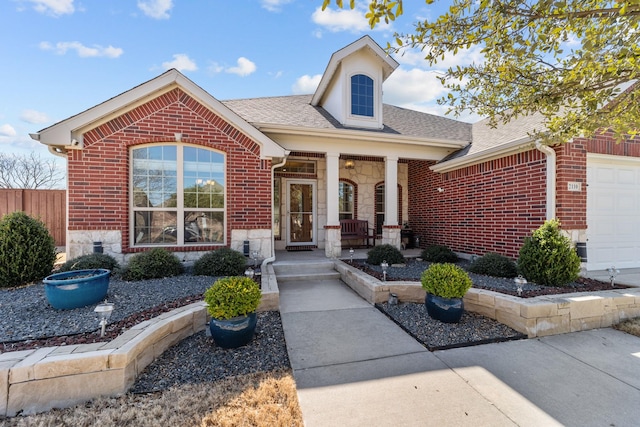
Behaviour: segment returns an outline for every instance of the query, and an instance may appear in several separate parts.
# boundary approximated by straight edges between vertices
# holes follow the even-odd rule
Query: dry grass
[[[200,426],[204,427],[225,426],[303,426],[303,421],[297,398],[295,383],[290,371],[278,371],[274,372],[254,374],[233,378],[218,382],[176,387],[162,393],[143,395],[127,395],[116,398],[100,398],[83,405],[32,416],[0,420],[0,425],[13,426],[102,426]]]
[[[640,337],[640,318],[635,318],[623,322],[614,326],[614,328],[633,335]]]

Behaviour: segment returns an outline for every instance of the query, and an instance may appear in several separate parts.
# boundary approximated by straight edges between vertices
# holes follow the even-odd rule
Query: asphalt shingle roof
[[[370,132],[379,132],[419,138],[429,138],[461,141],[472,141],[471,124],[386,104],[383,107],[383,116],[384,126],[383,130],[360,129],[342,125],[321,107],[315,107],[310,104],[312,95],[296,95],[288,96],[221,101],[229,108],[250,123],[268,124],[321,129],[352,129]]]

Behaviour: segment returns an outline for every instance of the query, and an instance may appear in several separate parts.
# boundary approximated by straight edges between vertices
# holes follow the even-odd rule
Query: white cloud
[[[315,92],[321,80],[322,76],[321,73],[313,76],[305,75],[298,78],[292,87],[293,94],[307,94]]]
[[[174,54],[173,56],[174,60],[169,62],[163,62],[162,67],[166,70],[174,68],[180,71],[196,71],[198,68],[195,62],[189,58],[187,54]]]
[[[71,14],[75,11],[74,4],[74,0],[25,0],[30,3],[33,4],[33,8],[38,12],[56,16],[67,14]]]
[[[478,64],[484,62],[484,57],[481,52],[481,48],[476,46],[469,49],[460,49],[457,54],[449,53],[445,55],[444,59],[439,58],[438,62],[431,67],[432,69],[445,70],[451,67],[466,65],[473,63]],[[429,68],[429,64],[425,59],[426,53],[418,49],[403,49],[400,54],[393,55],[400,64],[415,66],[421,68]]]
[[[5,125],[0,125],[0,136],[13,137],[17,135],[16,131],[12,126],[8,124],[3,124]]]
[[[291,2],[293,0],[261,0],[260,2],[263,8],[271,12],[278,12],[282,10],[282,6]]]
[[[21,115],[20,118],[22,121],[33,124],[38,124],[50,122],[51,120],[47,114],[45,113],[34,110],[24,110]]]
[[[237,61],[237,67],[229,67],[224,71],[231,74],[236,74],[243,77],[251,74],[256,71],[256,67],[255,63],[244,57],[240,57]]]
[[[62,55],[66,54],[68,50],[75,50],[79,57],[98,57],[117,58],[123,54],[123,49],[114,47],[110,45],[107,48],[99,45],[94,45],[91,47],[85,46],[81,43],[76,41],[72,42],[59,42],[54,45],[48,42],[41,42],[39,46],[41,50],[50,50],[54,51],[58,54]]]
[[[139,9],[146,15],[152,18],[157,19],[170,19],[169,11],[173,8],[173,0],[150,0],[144,1],[140,0],[137,4]]]
[[[435,103],[436,99],[443,95],[446,91],[438,79],[438,73],[417,68],[407,69],[400,67],[387,79],[384,85],[385,102],[395,105],[406,107],[409,105],[429,103]]]
[[[323,11],[321,7],[317,8],[312,15],[312,21],[316,24],[321,26],[332,32],[348,31],[352,33],[357,33],[375,31],[381,31],[390,30],[392,24],[387,24],[383,22],[377,24],[373,31],[371,30],[368,21],[365,17],[366,11],[357,5],[353,10],[348,8],[342,9],[333,9],[329,7]],[[316,32],[315,36],[319,39],[322,35]]]

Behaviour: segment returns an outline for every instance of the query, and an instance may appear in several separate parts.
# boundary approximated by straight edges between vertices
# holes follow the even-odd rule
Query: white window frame
[[[201,246],[224,246],[227,240],[226,231],[228,219],[226,209],[228,203],[227,188],[227,156],[225,152],[208,147],[198,145],[173,142],[165,142],[132,146],[129,151],[130,165],[128,178],[129,182],[129,224],[130,236],[129,240],[131,248],[167,246],[168,247]],[[177,191],[176,202],[177,207],[134,207],[134,187],[133,183],[134,171],[134,153],[136,149],[157,147],[160,146],[176,146],[176,187]],[[221,166],[224,179],[223,192],[223,208],[184,208],[184,147],[207,150],[221,155],[223,160]],[[136,238],[135,231],[135,213],[142,211],[176,212],[177,240],[175,244],[163,243],[135,243]],[[184,216],[185,211],[192,211],[196,210],[204,212],[222,212],[223,222],[223,233],[222,242],[184,242],[184,229],[185,225]]]

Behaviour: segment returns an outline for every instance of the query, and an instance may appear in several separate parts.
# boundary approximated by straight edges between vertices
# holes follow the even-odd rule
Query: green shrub
[[[517,267],[515,262],[506,256],[494,253],[488,253],[473,262],[469,268],[470,272],[496,277],[512,278],[517,276]]]
[[[455,263],[458,259],[457,255],[450,249],[446,246],[442,245],[430,245],[425,248],[421,253],[421,258],[426,261],[438,263]]]
[[[0,221],[0,287],[13,287],[37,281],[42,279],[51,273],[57,254],[54,240],[47,229],[44,223],[27,215],[23,212],[15,212],[4,216]]]
[[[63,272],[75,270],[92,269],[108,269],[114,274],[118,273],[120,268],[119,263],[111,255],[100,253],[91,253],[93,254],[84,255],[67,261],[59,267],[59,272]]]
[[[560,224],[557,220],[553,219],[545,222],[541,227],[534,231],[530,237],[525,238],[524,244],[520,250],[518,262],[518,270],[527,280],[541,285],[554,286],[563,286],[574,281],[579,277],[580,265],[580,260],[569,239],[560,233]]]
[[[390,244],[382,244],[384,245],[377,246],[367,252],[367,263],[374,265],[379,265],[385,260],[389,265],[394,264],[400,264],[405,262],[404,258],[399,249],[394,246]]]
[[[472,282],[467,272],[454,264],[448,263],[435,263],[422,273],[421,278],[422,286],[427,293],[445,298],[462,298],[471,287]]]
[[[207,311],[211,317],[219,320],[223,320],[245,315],[255,312],[259,305],[262,296],[261,291],[258,285],[253,279],[242,276],[232,276],[219,279],[209,288],[204,292],[204,300],[207,305]]]
[[[194,263],[194,275],[219,276],[238,276],[243,275],[246,267],[246,259],[244,255],[237,251],[225,247],[205,254]]]
[[[163,248],[154,248],[152,250],[134,255],[130,260],[129,263],[122,273],[123,280],[141,280],[176,276],[180,274],[184,271],[183,266],[177,256]]]

